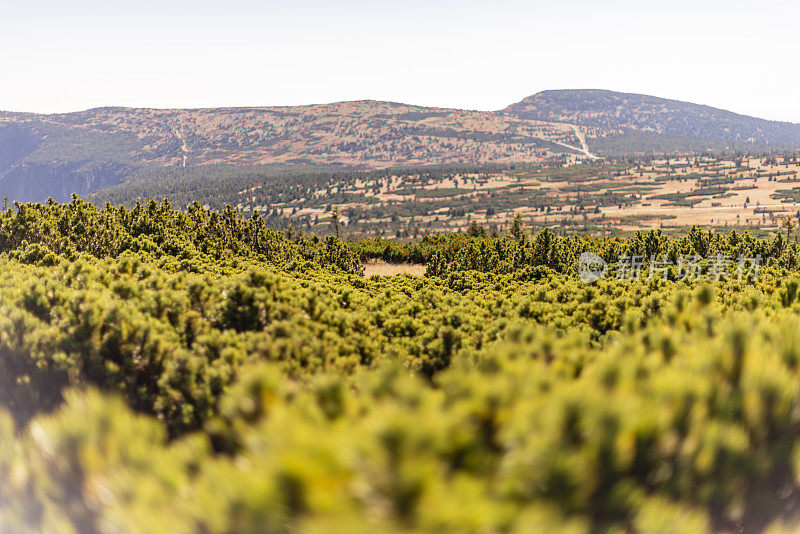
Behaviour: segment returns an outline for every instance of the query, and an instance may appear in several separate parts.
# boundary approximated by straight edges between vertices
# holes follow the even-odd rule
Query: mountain
[[[484,165],[562,160],[566,157],[582,157],[574,126],[517,118],[499,113],[421,107],[387,102],[361,101],[293,107],[175,110],[104,108],[75,113],[52,115],[0,113],[0,196],[23,200],[41,200],[49,196],[62,200],[73,191],[81,195],[134,175],[139,169],[165,166],[293,164],[298,165],[333,165],[361,168],[438,164]]]
[[[135,181],[166,168],[200,168],[204,166],[315,166],[366,169],[400,166],[445,165],[479,166],[493,164],[574,162],[604,156],[656,153],[747,150],[756,151],[800,148],[800,125],[762,120],[704,106],[646,96],[595,90],[543,91],[497,112],[422,107],[389,102],[363,101],[289,107],[196,109],[178,110],[118,108],[101,108],[75,113],[46,115],[0,112],[0,197],[23,201],[66,200],[73,192],[82,195],[123,182]]]
[[[505,108],[500,113],[522,119],[569,123],[595,129],[596,137],[588,142],[590,147],[601,153],[632,153],[713,150],[754,150],[788,149],[800,147],[800,124],[759,119],[707,106],[637,94],[620,93],[604,90],[554,90],[537,93]]]

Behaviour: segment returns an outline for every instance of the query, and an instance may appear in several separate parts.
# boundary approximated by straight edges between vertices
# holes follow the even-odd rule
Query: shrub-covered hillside
[[[740,234],[720,235],[696,229],[678,240],[653,232],[624,239],[560,237],[547,230],[532,236],[519,227],[506,236],[437,235],[409,245],[376,240],[350,242],[269,229],[259,217],[245,220],[232,211],[174,210],[166,203],[100,210],[77,199],[69,204],[17,205],[0,213],[0,532],[526,532],[795,532],[800,526],[800,284],[798,245],[783,235],[761,240]],[[610,261],[622,255],[762,257],[758,278],[676,281],[675,276],[617,280],[613,273],[589,286],[578,279],[576,258],[587,249]],[[426,277],[363,278],[361,262],[370,258],[427,263]]]

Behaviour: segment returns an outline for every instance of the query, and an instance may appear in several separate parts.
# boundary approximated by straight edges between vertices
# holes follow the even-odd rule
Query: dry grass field
[[[707,156],[682,156],[629,163],[584,163],[575,165],[536,167],[498,172],[435,175],[400,174],[356,181],[347,186],[314,191],[312,202],[295,202],[271,206],[285,216],[299,221],[313,218],[325,225],[330,218],[319,202],[334,193],[352,200],[337,204],[344,215],[342,222],[349,235],[367,235],[377,232],[389,237],[412,237],[439,231],[463,230],[474,222],[489,230],[506,228],[515,216],[520,215],[528,226],[601,234],[654,228],[675,229],[694,224],[718,227],[745,227],[767,232],[778,229],[787,216],[795,216],[800,210],[800,164],[795,156],[773,156],[738,158]],[[236,207],[245,212],[261,207],[242,202]]]
[[[393,264],[377,260],[368,262],[364,264],[364,277],[381,276],[392,276],[400,274],[408,274],[418,276],[423,276],[427,267],[424,265],[405,263]]]

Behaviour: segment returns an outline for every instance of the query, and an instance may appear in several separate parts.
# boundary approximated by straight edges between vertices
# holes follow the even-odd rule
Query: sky
[[[498,110],[531,94],[547,89],[598,88],[647,94],[705,104],[763,118],[800,122],[800,43],[794,26],[800,18],[800,2],[768,0],[758,2],[705,0],[658,2],[617,0],[481,1],[314,1],[194,0],[190,1],[0,0],[0,110],[51,113],[107,106],[175,108],[294,105],[365,99],[387,100],[419,105],[482,110]]]

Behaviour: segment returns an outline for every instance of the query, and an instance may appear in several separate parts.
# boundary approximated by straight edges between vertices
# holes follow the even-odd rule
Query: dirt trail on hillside
[[[582,152],[591,159],[596,160],[600,158],[589,151],[588,145],[584,134],[577,125],[571,125],[574,131],[576,136],[579,140],[581,144],[581,152]]]
[[[579,141],[582,146],[578,147],[565,143],[557,141],[552,141],[555,143],[566,148],[579,152],[583,154],[593,160],[597,160],[601,158],[593,154],[589,151],[588,146],[586,142],[585,136],[578,126],[570,124],[574,131],[576,137]]]

